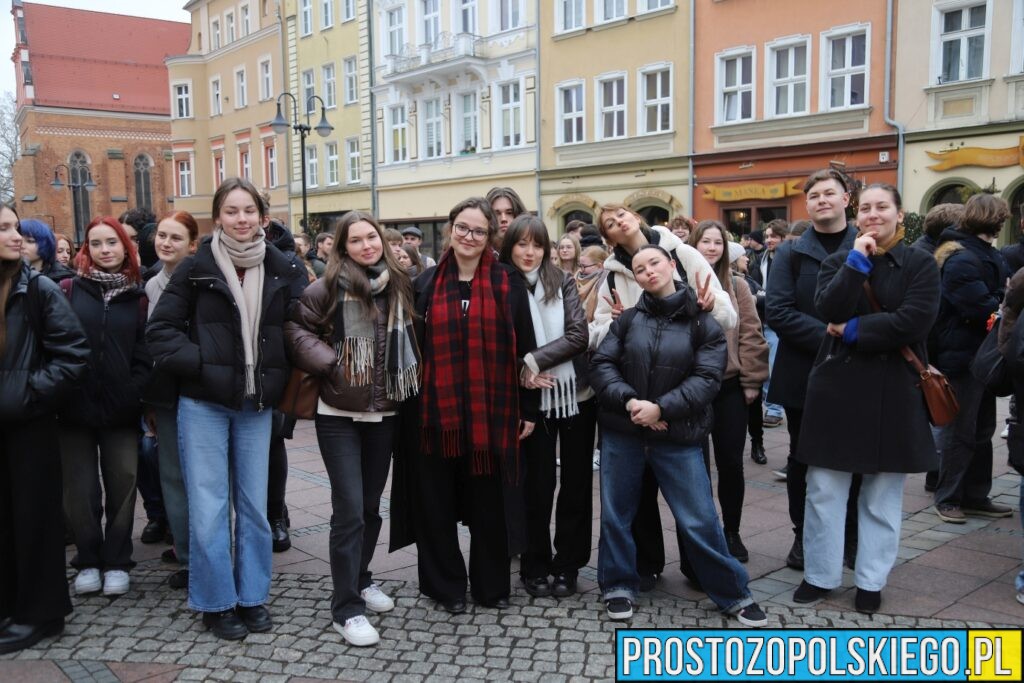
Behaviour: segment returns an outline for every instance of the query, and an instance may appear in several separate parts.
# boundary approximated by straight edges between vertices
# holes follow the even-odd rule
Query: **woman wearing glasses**
[[[442,609],[454,614],[466,611],[467,572],[460,547],[457,525],[460,521],[470,527],[471,539],[468,577],[472,598],[480,605],[501,609],[508,607],[511,556],[525,551],[522,485],[523,466],[519,459],[519,441],[532,433],[538,410],[538,392],[519,388],[518,363],[536,345],[525,282],[514,268],[498,263],[489,247],[498,225],[490,205],[484,198],[468,198],[450,210],[451,242],[437,266],[428,269],[414,281],[417,334],[421,344],[423,373],[419,397],[403,405],[404,448],[397,449],[393,490],[392,550],[417,542],[420,592],[436,600]]]

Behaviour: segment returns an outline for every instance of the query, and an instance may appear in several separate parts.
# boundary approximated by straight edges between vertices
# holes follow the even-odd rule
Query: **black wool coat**
[[[213,256],[209,239],[204,239],[196,254],[183,260],[175,270],[149,321],[147,339],[158,368],[178,377],[180,394],[195,399],[216,403],[235,410],[241,409],[245,392],[245,360],[239,311],[226,281]],[[283,327],[289,313],[307,283],[306,272],[268,243],[264,260],[264,283],[260,316],[260,343],[256,353],[256,401],[260,409],[276,407],[283,393],[291,368],[286,352]]]
[[[766,289],[765,324],[778,334],[779,343],[772,372],[767,400],[789,408],[802,409],[805,404],[807,379],[826,330],[826,324],[820,317],[815,304],[815,297],[821,265],[829,255],[819,240],[815,229],[809,229],[795,241],[784,241],[777,249]],[[857,230],[848,226],[839,251],[852,248]]]
[[[832,336],[824,337],[808,381],[807,396],[796,459],[809,465],[853,473],[901,472],[910,473],[937,469],[938,461],[917,373],[900,353],[901,346],[910,346],[923,364],[928,364],[925,341],[939,310],[939,271],[931,255],[900,243],[884,255],[869,257],[874,266],[870,277],[845,264],[850,250],[839,250],[822,264],[816,301],[820,318],[838,324],[859,317],[857,341],[851,346]],[[862,285],[868,280],[883,310],[873,313]]]

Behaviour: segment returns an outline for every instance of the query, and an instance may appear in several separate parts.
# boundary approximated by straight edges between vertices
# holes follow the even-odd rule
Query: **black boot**
[[[38,624],[20,624],[9,620],[0,632],[0,655],[19,651],[31,647],[44,638],[56,636],[62,633],[64,629],[64,618],[60,618]]]
[[[795,537],[795,538],[789,553],[786,559],[786,563],[788,567],[799,570],[804,570],[804,554],[802,538],[802,532]]]
[[[767,460],[763,444],[761,440],[752,439],[751,443],[750,456],[755,463],[761,465],[767,464]]]
[[[272,548],[274,553],[284,552],[291,548],[291,544],[288,529],[288,525],[286,519],[279,519],[275,520],[270,520],[270,524],[272,533]]]

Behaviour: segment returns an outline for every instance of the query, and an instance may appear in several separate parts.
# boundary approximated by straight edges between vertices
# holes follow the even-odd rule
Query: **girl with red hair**
[[[146,302],[141,283],[136,247],[121,224],[112,217],[97,217],[86,227],[84,243],[75,259],[77,275],[60,283],[86,333],[91,351],[87,371],[62,411],[60,440],[66,510],[78,551],[71,564],[79,570],[74,586],[78,595],[102,590],[105,595],[122,595],[129,590],[128,570],[132,567],[132,530],[135,504],[139,429],[141,417],[141,394],[150,374],[151,361],[145,345]],[[101,500],[101,474],[105,500]]]

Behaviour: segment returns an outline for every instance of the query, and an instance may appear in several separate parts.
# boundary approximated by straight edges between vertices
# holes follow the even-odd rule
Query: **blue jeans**
[[[219,404],[180,397],[178,414],[180,456],[188,499],[189,519],[189,606],[197,611],[218,612],[241,606],[263,605],[269,593],[272,561],[272,536],[266,513],[269,449],[272,418],[272,410],[257,411],[254,402],[246,400],[241,410],[234,410]],[[236,550],[232,556],[231,504],[235,513],[234,541]]]
[[[741,564],[730,555],[713,501],[711,487],[700,446],[687,446],[664,441],[648,441],[638,436],[606,429],[603,438],[601,472],[601,532],[599,545],[598,576],[604,601],[621,596],[635,602],[639,589],[639,575],[636,563],[636,549],[631,530],[639,502],[641,483],[645,465],[650,464],[663,495],[671,510],[686,553],[700,582],[708,596],[726,613],[734,613],[753,602],[747,587],[749,577]]]
[[[180,565],[187,567],[189,563],[189,542],[188,505],[179,452],[177,421],[177,409],[155,408],[157,432],[160,483],[166,516],[174,539],[174,550]]]
[[[767,397],[770,384],[771,373],[773,369],[779,342],[779,337],[771,328],[766,325],[763,328],[765,338],[769,346],[769,378],[763,383],[762,397]],[[769,402],[765,399],[764,403],[766,414],[781,418],[784,414],[783,406]]]
[[[852,473],[810,466],[807,473],[806,507],[803,534],[805,567],[804,576],[807,582],[819,588],[833,589],[841,586],[844,549],[844,530]],[[886,584],[888,575],[895,562],[899,548],[903,490],[906,474],[901,473],[864,474],[858,500],[858,541],[855,568],[855,583],[858,588],[870,591],[881,591]]]
[[[144,421],[140,420],[141,424],[138,452],[137,484],[138,492],[142,499],[148,521],[166,521],[167,516],[164,507],[160,481],[157,435],[146,435],[147,427]]]

